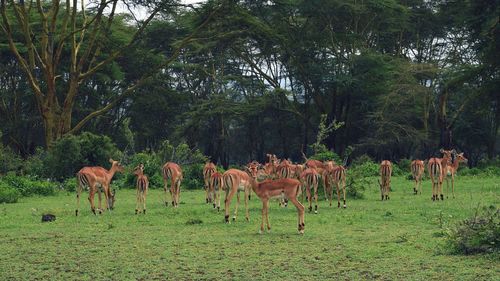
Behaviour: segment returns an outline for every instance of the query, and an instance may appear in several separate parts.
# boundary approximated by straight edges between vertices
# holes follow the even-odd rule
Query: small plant
[[[0,203],[16,203],[21,195],[19,191],[11,187],[5,183],[1,181],[0,182]]]
[[[490,207],[477,208],[475,215],[458,223],[455,228],[451,229],[447,236],[447,244],[453,253],[464,254],[466,255],[480,253],[487,253],[500,252],[500,209],[495,206],[488,206]]]

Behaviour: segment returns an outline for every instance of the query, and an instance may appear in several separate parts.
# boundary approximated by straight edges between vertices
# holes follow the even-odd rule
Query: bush
[[[144,174],[148,176],[150,183],[150,188],[158,188],[163,187],[163,180],[161,174],[161,170],[162,164],[157,154],[153,152],[142,152],[136,154],[132,156],[127,167],[125,174],[125,178],[123,184],[129,187],[135,187],[136,181],[136,177],[133,173],[133,169],[141,163],[145,165]]]
[[[46,160],[47,154],[43,148],[39,147],[38,147],[35,152],[36,153],[32,155],[26,159],[24,165],[23,170],[23,174],[26,174],[35,177],[39,178],[48,177],[48,172],[47,167],[45,162]]]
[[[11,187],[4,182],[0,182],[0,203],[15,203],[17,202],[20,195],[19,191]]]
[[[322,161],[329,161],[333,160],[334,161],[338,164],[343,164],[341,158],[335,153],[331,151],[327,150],[328,151],[323,151],[313,155],[309,158],[312,159]]]
[[[44,181],[32,179],[28,177],[21,176],[17,176],[13,174],[8,174],[0,179],[4,184],[16,190],[23,196],[41,195],[45,196],[50,195],[54,195],[57,189],[57,184],[53,182]]]
[[[120,159],[122,154],[116,147],[109,137],[96,135],[87,132],[77,136],[69,135],[64,137],[55,142],[52,147],[47,153],[46,161],[47,173],[45,176],[61,180],[74,176],[83,166],[96,166],[109,167],[109,158]]]
[[[76,192],[77,184],[77,182],[76,177],[72,177],[67,179],[62,183],[62,189],[67,191],[70,192]]]
[[[351,169],[355,174],[361,177],[368,177],[379,176],[379,164],[376,163],[372,161],[367,161],[355,166],[353,165]]]
[[[352,162],[352,166],[358,166],[363,164],[367,162],[374,162],[372,158],[366,154],[364,154],[360,156],[355,158]]]
[[[402,159],[401,159],[397,162],[397,166],[398,166],[401,171],[402,169],[403,174],[410,173],[411,173],[411,164],[412,160],[404,158]]]
[[[479,209],[474,217],[465,220],[461,222],[453,229],[448,233],[447,242],[452,252],[462,254],[491,253],[496,252],[500,252],[500,209],[494,206],[489,206],[491,207]]]
[[[8,147],[4,147],[0,142],[0,174],[4,174],[8,172],[18,172],[21,170],[23,162],[19,155],[17,154]]]

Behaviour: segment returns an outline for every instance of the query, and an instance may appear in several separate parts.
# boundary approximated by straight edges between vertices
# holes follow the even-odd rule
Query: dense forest
[[[498,135],[500,120],[499,22],[500,6],[499,1],[475,0],[337,0],[209,1],[193,4],[172,0],[156,0],[28,1],[1,0],[0,41],[0,115],[1,147],[25,159],[42,150],[49,150],[60,142],[85,132],[108,136],[120,151],[131,154],[143,151],[157,151],[167,139],[172,144],[185,143],[191,149],[196,149],[224,166],[255,160],[264,161],[266,153],[274,153],[280,157],[302,162],[302,152],[310,155],[322,119],[334,128],[322,140],[323,144],[342,158],[352,150],[352,158],[366,154],[374,159],[427,158],[438,154],[439,148],[454,148],[465,153],[472,167],[480,161],[498,158],[500,141]]]

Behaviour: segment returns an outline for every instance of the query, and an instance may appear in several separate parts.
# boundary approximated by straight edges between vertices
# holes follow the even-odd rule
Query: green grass
[[[24,198],[18,203],[0,205],[0,280],[262,280],[323,280],[327,279],[342,280],[499,280],[500,266],[497,255],[478,255],[470,256],[450,255],[445,247],[443,232],[460,220],[473,215],[477,205],[498,205],[500,200],[500,178],[458,177],[456,184],[457,198],[438,202],[431,202],[430,181],[424,181],[424,194],[414,197],[411,182],[400,178],[393,179],[393,190],[390,201],[380,202],[375,178],[362,200],[349,200],[347,209],[329,208],[323,199],[320,203],[319,214],[305,213],[306,233],[302,236],[297,234],[297,214],[294,207],[279,208],[277,202],[272,202],[270,211],[271,233],[259,235],[261,203],[254,194],[250,203],[250,222],[244,222],[244,208],[240,209],[238,222],[227,225],[223,224],[223,212],[218,213],[205,204],[203,191],[182,191],[179,209],[162,206],[160,190],[151,190],[148,196],[148,215],[134,215],[135,195],[134,190],[118,190],[115,211],[98,216],[92,215],[87,200],[82,201],[81,216],[74,217],[75,195],[62,192],[56,196]],[[50,212],[58,216],[54,223],[40,223],[42,212]]]

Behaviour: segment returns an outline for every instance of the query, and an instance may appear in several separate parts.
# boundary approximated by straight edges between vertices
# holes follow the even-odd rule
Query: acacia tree
[[[146,18],[137,22],[132,35],[123,45],[111,47],[106,57],[102,56],[105,38],[110,35],[112,25],[115,19],[117,6],[121,2],[127,6],[137,3],[115,0],[100,0],[92,9],[86,6],[84,0],[54,0],[46,2],[40,0],[17,3],[13,0],[0,0],[0,11],[1,15],[0,30],[6,36],[9,47],[26,76],[37,103],[38,110],[43,120],[46,146],[50,147],[52,142],[69,133],[74,133],[81,129],[88,121],[109,111],[134,92],[158,71],[165,68],[174,61],[181,51],[211,19],[218,9],[217,5],[210,6],[211,10],[203,20],[188,35],[178,42],[173,52],[160,63],[143,72],[142,76],[125,87],[103,106],[72,124],[72,115],[80,86],[105,67],[113,63],[140,40],[149,23],[160,13],[174,13],[178,6],[175,0],[154,2],[150,1],[145,3],[148,12]],[[20,34],[22,39],[18,40]]]

